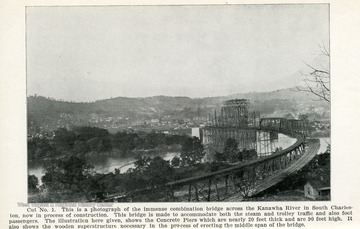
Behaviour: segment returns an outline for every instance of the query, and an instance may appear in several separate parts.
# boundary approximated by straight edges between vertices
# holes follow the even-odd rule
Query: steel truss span
[[[306,153],[305,134],[303,121],[299,120],[290,120],[282,118],[260,118],[260,115],[256,112],[249,110],[249,100],[243,99],[232,100],[226,101],[218,116],[215,110],[213,118],[209,115],[208,124],[203,130],[203,143],[212,147],[218,152],[222,152],[225,143],[228,138],[234,138],[238,143],[238,149],[255,149],[258,153],[258,159],[244,162],[236,166],[199,177],[194,177],[173,182],[166,184],[167,196],[167,201],[214,201],[227,200],[229,196],[240,193],[241,195],[237,200],[254,195],[267,188],[281,181],[285,176],[284,171],[290,173],[295,171],[305,165],[316,153],[319,146],[319,142],[311,141],[311,149],[308,156],[303,157]],[[276,152],[272,140],[277,139],[279,133],[298,139],[294,144],[286,149]]]
[[[246,99],[235,99],[226,101],[225,101],[218,116],[216,109],[213,116],[209,116],[207,124],[202,130],[203,144],[212,147],[217,152],[222,152],[224,148],[226,140],[229,138],[233,138],[237,141],[239,150],[256,150],[259,157],[271,155],[275,150],[273,139],[277,138],[277,133],[280,132],[288,133],[295,132],[305,134],[304,122],[302,120],[279,118],[260,118],[260,114],[254,111],[250,111],[250,102]]]
[[[304,128],[304,123],[300,120],[290,120],[282,118],[262,118],[254,112],[249,112],[249,104],[248,100],[230,100],[225,102],[224,106],[221,110],[220,117],[215,114],[213,118],[209,117],[209,125],[203,129],[203,138],[204,144],[211,145],[220,152],[224,147],[225,139],[232,138],[237,140],[239,144],[239,148],[246,149],[257,149],[257,142],[260,141],[258,150],[266,149],[264,154],[254,160],[246,161],[232,167],[200,176],[180,180],[167,183],[151,190],[148,189],[138,190],[127,195],[126,198],[130,197],[132,201],[137,201],[137,196],[146,195],[146,192],[164,192],[163,198],[157,201],[239,201],[246,197],[252,196],[274,185],[282,180],[288,175],[298,170],[307,164],[316,154],[320,146],[319,140],[306,140]],[[273,153],[273,148],[269,143],[272,139],[276,139],[279,133],[298,139],[295,143],[287,148]],[[114,202],[121,201],[125,196],[111,196],[104,201]]]

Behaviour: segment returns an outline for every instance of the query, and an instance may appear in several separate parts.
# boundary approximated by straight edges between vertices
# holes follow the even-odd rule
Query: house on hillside
[[[330,199],[330,180],[310,180],[305,184],[304,189],[304,191],[305,197],[313,199]]]

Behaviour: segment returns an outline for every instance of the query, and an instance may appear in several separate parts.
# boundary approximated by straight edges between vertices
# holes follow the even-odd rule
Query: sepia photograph
[[[142,5],[29,6],[25,8],[27,148],[27,197],[29,203],[142,202],[232,202],[331,201],[331,159],[330,14],[329,4],[220,4],[216,5]]]

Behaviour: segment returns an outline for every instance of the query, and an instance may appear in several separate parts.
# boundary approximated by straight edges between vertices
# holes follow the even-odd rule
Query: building
[[[310,180],[305,184],[304,189],[304,191],[305,197],[313,199],[329,199],[330,197],[330,181],[328,180]]]

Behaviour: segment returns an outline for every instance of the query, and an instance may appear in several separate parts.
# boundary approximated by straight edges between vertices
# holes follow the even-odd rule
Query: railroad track
[[[265,179],[261,181],[261,183],[255,186],[254,189],[255,191],[251,194],[254,195],[263,191],[271,187],[285,179],[288,175],[297,171],[304,167],[307,164],[314,158],[320,148],[320,143],[319,139],[311,139],[307,140],[307,146],[305,152],[301,157],[288,167],[282,170],[268,178]],[[223,201],[236,202],[242,200],[243,198],[240,193],[236,193],[231,196],[223,200]]]

